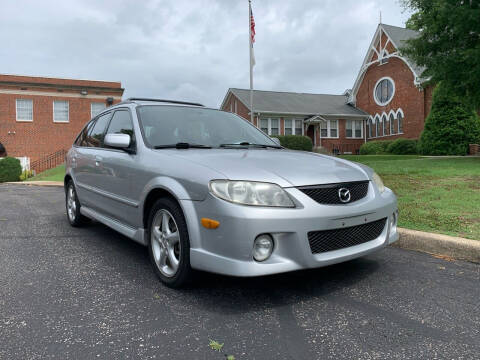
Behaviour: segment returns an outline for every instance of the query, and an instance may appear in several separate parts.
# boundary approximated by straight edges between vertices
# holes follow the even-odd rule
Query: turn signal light
[[[220,223],[218,221],[207,218],[202,218],[201,221],[201,223],[205,228],[210,229],[215,229],[219,227]]]

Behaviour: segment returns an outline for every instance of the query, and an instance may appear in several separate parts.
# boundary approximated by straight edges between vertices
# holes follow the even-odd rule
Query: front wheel
[[[156,274],[164,284],[170,287],[176,288],[180,287],[189,281],[192,275],[192,270],[190,266],[190,249],[188,231],[185,219],[182,211],[179,205],[174,201],[168,198],[160,198],[153,206],[149,216],[148,228],[149,248],[150,258]]]

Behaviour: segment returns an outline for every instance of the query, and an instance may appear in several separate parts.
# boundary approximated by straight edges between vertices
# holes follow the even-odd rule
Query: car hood
[[[365,169],[354,163],[341,159],[309,152],[271,149],[188,149],[184,150],[169,150],[171,156],[190,162],[202,165],[224,175],[226,179],[235,180],[246,180],[276,183],[283,187],[287,187],[344,182],[368,180],[368,175]]]

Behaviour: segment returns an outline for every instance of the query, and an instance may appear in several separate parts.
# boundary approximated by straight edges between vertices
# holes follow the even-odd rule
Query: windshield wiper
[[[258,144],[247,142],[239,142],[241,143],[221,144],[220,143],[219,147],[241,146],[247,146],[263,148],[269,148],[282,149],[282,146],[276,145],[262,144]]]
[[[207,149],[211,149],[211,146],[203,145],[184,142],[179,142],[175,144],[159,145],[152,147],[155,149],[165,149],[172,148],[181,149],[198,148]]]

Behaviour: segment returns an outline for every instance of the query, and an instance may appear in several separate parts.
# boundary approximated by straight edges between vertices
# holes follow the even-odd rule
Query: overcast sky
[[[248,0],[182,0],[102,1],[96,0],[74,1],[14,1],[0,0],[0,73],[120,81],[126,90],[124,96],[145,96],[199,101],[210,106],[219,106],[229,87],[249,88],[248,26]],[[339,94],[352,86],[379,20],[380,9],[384,23],[403,27],[410,14],[405,13],[397,0],[251,0],[256,26],[254,85],[255,89]]]

